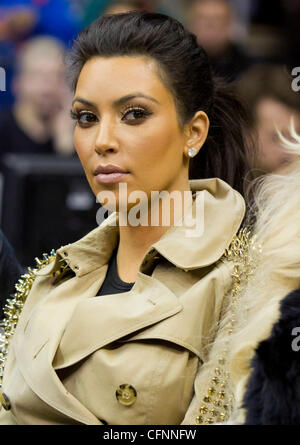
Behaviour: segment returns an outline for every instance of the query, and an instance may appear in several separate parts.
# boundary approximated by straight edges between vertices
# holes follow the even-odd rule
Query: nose
[[[97,133],[95,143],[95,151],[99,154],[104,154],[108,152],[112,153],[117,152],[119,147],[117,139],[115,133],[115,127],[113,123],[102,119],[99,126],[99,130]]]

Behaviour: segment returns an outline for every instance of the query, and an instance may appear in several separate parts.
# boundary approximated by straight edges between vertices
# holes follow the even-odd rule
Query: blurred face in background
[[[21,101],[33,107],[35,113],[45,119],[53,115],[60,108],[61,98],[67,86],[62,56],[54,53],[47,53],[37,57],[29,54],[25,59],[22,65],[22,68],[14,80],[14,92],[16,96],[16,101]]]
[[[157,7],[158,1],[159,0],[131,0],[133,1],[127,0],[129,1],[117,1],[107,7],[104,12],[106,14],[113,14],[124,13],[136,10],[145,10],[151,12],[155,12]]]
[[[129,3],[121,3],[119,4],[117,3],[113,5],[106,8],[105,13],[108,14],[113,14],[124,13],[132,11],[138,8],[136,8]]]
[[[289,128],[290,128],[291,116],[294,116],[296,132],[300,133],[300,114],[299,112],[272,98],[263,98],[258,102],[256,109],[256,130],[258,134],[259,148],[255,167],[262,169],[268,173],[277,172],[293,159],[290,154],[286,153],[277,133],[275,124],[286,138],[291,139]]]
[[[230,6],[225,1],[219,0],[201,0],[199,1],[195,1],[188,15],[189,28],[197,37],[199,44],[202,45],[209,55],[214,56],[221,52],[226,48],[230,41],[231,28],[232,22],[232,12]]]

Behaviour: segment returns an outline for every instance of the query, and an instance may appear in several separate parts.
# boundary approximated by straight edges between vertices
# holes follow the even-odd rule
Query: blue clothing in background
[[[81,21],[80,9],[76,7],[76,0],[1,0],[0,5],[0,20],[7,12],[11,12],[18,7],[27,7],[33,11],[37,18],[37,22],[29,33],[23,39],[16,41],[0,41],[0,67],[5,69],[6,91],[0,91],[0,113],[11,107],[14,101],[14,97],[11,87],[12,80],[14,72],[15,56],[18,45],[29,38],[39,35],[49,35],[57,38],[69,49],[72,45],[73,39],[76,37],[82,26]]]
[[[66,46],[70,46],[73,38],[75,38],[81,27],[81,21],[73,2],[69,0],[1,0],[0,11],[11,10],[18,6],[25,6],[31,8],[37,14],[37,22],[30,36],[42,34],[51,35],[60,39]]]

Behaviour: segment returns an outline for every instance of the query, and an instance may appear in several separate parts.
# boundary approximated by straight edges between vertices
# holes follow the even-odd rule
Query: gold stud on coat
[[[121,384],[116,391],[116,397],[119,403],[126,406],[130,406],[134,404],[136,400],[137,396],[137,393],[135,389],[132,385],[126,384]]]
[[[5,410],[9,410],[11,409],[11,405],[9,399],[5,393],[1,391],[0,392],[0,402],[2,406]]]

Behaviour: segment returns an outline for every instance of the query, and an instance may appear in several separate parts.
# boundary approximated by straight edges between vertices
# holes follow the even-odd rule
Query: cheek
[[[180,146],[180,136],[176,127],[166,120],[157,120],[152,123],[151,127],[146,128],[141,131],[139,138],[132,141],[132,146],[135,146],[134,155],[135,163],[143,166],[143,170],[155,175],[163,169],[172,169],[173,166],[177,164],[176,159],[179,161],[182,150]]]

